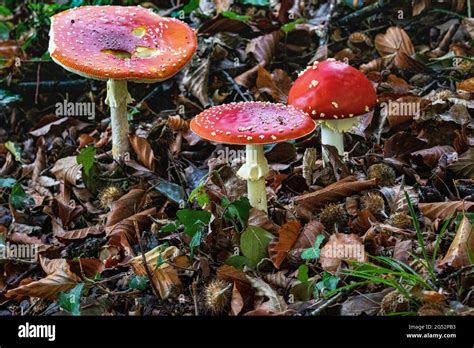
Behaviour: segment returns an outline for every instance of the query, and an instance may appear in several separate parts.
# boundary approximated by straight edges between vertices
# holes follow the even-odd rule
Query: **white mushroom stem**
[[[327,126],[323,123],[321,126],[321,143],[324,145],[329,145],[334,146],[337,150],[339,155],[343,158],[344,152],[344,146],[343,133],[333,130]],[[325,167],[329,162],[329,158],[327,150],[323,146],[322,151],[323,163]]]
[[[264,154],[263,145],[246,145],[246,163],[238,170],[237,175],[242,179],[247,181],[248,194],[248,198],[251,206],[262,211],[267,212],[267,200],[265,178],[269,172],[269,166]]]
[[[351,130],[353,126],[359,123],[359,117],[351,117],[353,118],[348,118],[336,120],[321,121],[321,143],[324,145],[329,145],[333,146],[337,149],[339,156],[344,157],[344,145],[343,134]],[[328,154],[323,146],[322,153],[323,161],[323,165],[326,166],[329,162]]]
[[[110,107],[111,117],[112,139],[112,154],[115,160],[123,160],[124,155],[130,150],[128,136],[129,128],[128,123],[127,104],[132,101],[127,89],[127,80],[115,80],[111,79],[107,81],[107,93],[106,104]]]

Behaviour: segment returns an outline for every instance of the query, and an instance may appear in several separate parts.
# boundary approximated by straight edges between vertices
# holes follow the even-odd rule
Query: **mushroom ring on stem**
[[[112,134],[112,151],[114,159],[120,159],[129,149],[127,104],[132,100],[127,89],[127,81],[146,83],[154,83],[168,79],[181,70],[194,54],[197,44],[196,35],[192,29],[179,20],[161,17],[151,10],[136,6],[83,6],[61,12],[51,17],[49,51],[52,59],[65,69],[87,78],[107,81],[107,94],[106,103],[110,106]]]
[[[212,142],[246,146],[246,162],[237,173],[240,178],[247,181],[248,195],[251,206],[267,213],[267,200],[265,184],[265,178],[269,172],[268,164],[264,154],[263,144],[271,144],[299,138],[311,133],[315,128],[315,123],[303,112],[291,106],[264,102],[242,102],[221,105],[205,110],[193,119],[190,124],[191,130],[199,136]]]
[[[358,117],[372,111],[376,101],[376,95],[374,87],[364,74],[347,64],[331,59],[321,62],[316,62],[300,74],[289,91],[288,104],[304,111],[321,124],[321,144],[335,146],[339,155],[344,156],[343,133],[352,129],[353,125],[358,124]],[[329,161],[324,147],[322,152],[325,165]]]

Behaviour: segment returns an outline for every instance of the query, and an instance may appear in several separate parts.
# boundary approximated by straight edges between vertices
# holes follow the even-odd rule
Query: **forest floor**
[[[192,0],[188,3],[123,1],[127,5],[143,5],[162,15],[180,18],[198,32],[198,48],[191,62],[173,78],[157,84],[128,84],[134,101],[129,105],[131,155],[119,164],[112,159],[109,110],[105,103],[106,83],[80,77],[54,64],[48,53],[50,16],[71,7],[90,3],[82,0],[60,5],[7,0],[0,10],[0,252],[0,315],[421,315],[474,315],[474,148],[472,116],[474,23],[466,1],[350,1]],[[330,150],[329,166],[323,167],[319,130],[301,140],[265,147],[271,171],[267,179],[268,215],[249,206],[245,183],[234,174],[242,163],[243,147],[212,144],[189,131],[189,120],[208,107],[225,103],[255,100],[285,103],[292,83],[309,64],[331,57],[347,62],[365,74],[377,89],[377,107],[345,136],[345,155],[342,160]],[[93,104],[93,117],[58,114],[59,105],[68,102]],[[21,251],[35,252],[30,259],[17,257]],[[94,5],[110,2],[92,1]]]

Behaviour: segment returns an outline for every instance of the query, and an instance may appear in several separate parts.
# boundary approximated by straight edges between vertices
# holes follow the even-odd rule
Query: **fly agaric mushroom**
[[[132,100],[127,89],[127,81],[150,83],[166,80],[174,75],[190,60],[196,49],[196,36],[192,29],[185,24],[175,19],[161,17],[150,10],[136,6],[84,6],[64,11],[55,15],[51,19],[49,51],[52,59],[67,70],[82,76],[99,80],[107,80],[107,95],[106,102],[111,109],[112,151],[114,159],[120,159],[129,149],[128,134],[127,104]]]
[[[193,132],[203,138],[214,142],[246,146],[246,163],[238,170],[237,175],[242,179],[247,181],[248,195],[251,206],[267,213],[267,201],[265,185],[265,178],[269,172],[268,164],[264,154],[264,144],[276,143],[299,138],[311,133],[315,128],[315,123],[303,112],[291,106],[264,102],[242,102],[221,105],[213,107],[202,112],[191,121],[190,127]]]
[[[332,59],[321,62],[316,62],[301,73],[294,83],[289,93],[288,100],[289,104],[304,111],[321,124],[321,143],[334,146],[342,157],[344,152],[343,133],[349,131],[358,121],[357,117],[365,114],[372,110],[376,101],[375,89],[365,75],[349,65]],[[324,163],[328,162],[327,153],[323,150]]]

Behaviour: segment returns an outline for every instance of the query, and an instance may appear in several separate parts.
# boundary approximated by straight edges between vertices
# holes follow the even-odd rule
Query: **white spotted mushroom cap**
[[[376,100],[376,93],[372,84],[364,74],[347,64],[333,59],[329,59],[322,62],[316,62],[301,73],[294,83],[289,93],[288,100],[288,104],[304,111],[314,119],[330,121],[333,119],[344,119],[356,117],[366,114],[374,108]]]
[[[51,17],[49,52],[54,61],[68,70],[85,77],[103,80],[113,79],[140,82],[155,82],[167,79],[176,74],[191,58],[196,50],[197,42],[194,31],[184,23],[178,20],[159,16],[148,9],[136,6],[83,6],[61,12]]]
[[[224,104],[210,108],[202,112],[191,121],[190,126],[191,130],[202,138],[215,142],[230,144],[248,145],[253,144],[264,144],[275,143],[299,138],[311,133],[315,128],[315,122],[303,112],[291,106],[280,104],[265,102],[242,102],[236,103]]]

